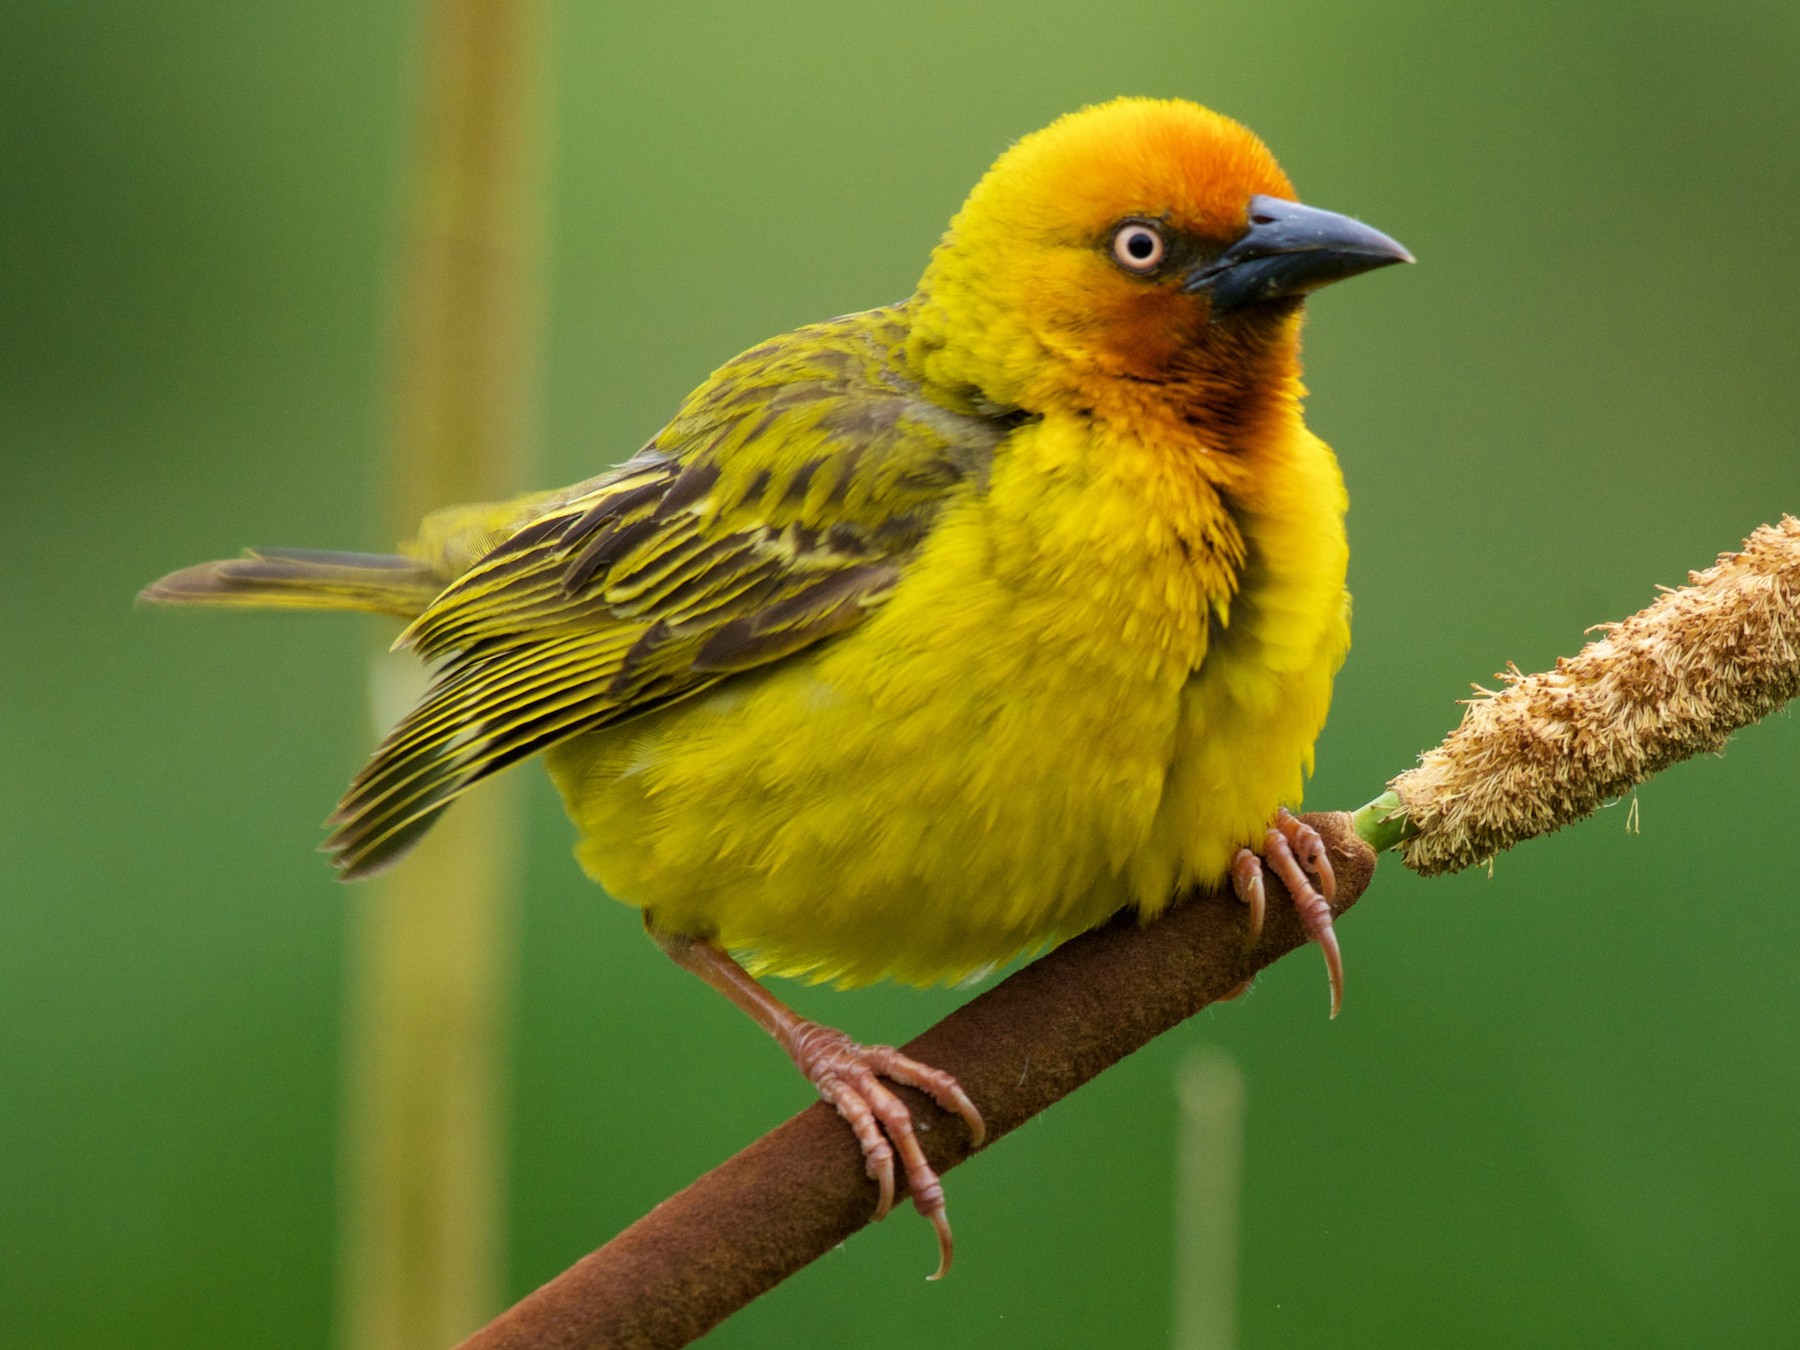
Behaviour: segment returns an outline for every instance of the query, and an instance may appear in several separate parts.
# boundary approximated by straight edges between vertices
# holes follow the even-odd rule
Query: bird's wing
[[[943,504],[961,485],[981,483],[1007,421],[948,409],[927,399],[895,366],[904,317],[877,311],[797,331],[744,354],[717,372],[645,450],[613,472],[559,495],[478,560],[429,605],[400,640],[440,664],[427,694],[382,743],[333,815],[326,847],[346,877],[369,874],[398,859],[460,793],[479,780],[560,741],[688,698],[737,673],[765,665],[853,627],[888,595]]]

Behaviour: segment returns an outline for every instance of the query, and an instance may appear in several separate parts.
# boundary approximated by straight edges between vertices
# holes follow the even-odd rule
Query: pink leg
[[[1341,1009],[1343,993],[1343,971],[1341,953],[1334,931],[1330,903],[1335,897],[1335,878],[1324,841],[1315,829],[1292,816],[1284,807],[1264,837],[1261,858],[1250,849],[1241,849],[1232,866],[1233,889],[1250,908],[1249,939],[1253,944],[1260,935],[1265,906],[1262,866],[1265,861],[1287,888],[1309,939],[1320,945],[1325,958],[1331,990],[1331,1017],[1335,1018]]]
[[[896,1149],[914,1205],[934,1226],[940,1246],[940,1265],[930,1279],[938,1279],[949,1270],[954,1248],[942,1183],[924,1156],[908,1106],[882,1082],[883,1078],[921,1090],[946,1111],[960,1116],[969,1127],[973,1147],[986,1139],[983,1118],[952,1075],[910,1059],[889,1046],[861,1046],[841,1032],[800,1017],[761,986],[723,950],[706,940],[665,935],[651,929],[652,934],[674,961],[720,991],[774,1037],[804,1075],[849,1124],[864,1155],[866,1169],[880,1190],[874,1218],[884,1217],[891,1209],[896,1189],[894,1161]]]

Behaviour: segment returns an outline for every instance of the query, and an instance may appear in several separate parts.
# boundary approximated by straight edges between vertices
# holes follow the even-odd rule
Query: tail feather
[[[274,608],[339,609],[385,613],[408,619],[416,618],[447,583],[427,563],[405,556],[293,549],[252,549],[242,557],[205,563],[172,573],[145,588],[138,598],[151,603]]]

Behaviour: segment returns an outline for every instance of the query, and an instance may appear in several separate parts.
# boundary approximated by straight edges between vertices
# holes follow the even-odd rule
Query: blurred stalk
[[[518,814],[511,783],[473,792],[404,864],[357,897],[346,1046],[349,1059],[340,1277],[340,1342],[349,1350],[441,1350],[501,1307],[504,1191],[503,1065],[514,941]],[[392,538],[410,537],[422,515],[443,505],[513,496],[523,481],[538,310],[537,259],[544,42],[541,0],[424,0],[403,245],[399,263],[384,521]],[[374,670],[376,712],[385,730],[421,677],[383,655]]]
[[[1236,1333],[1238,1219],[1246,1088],[1236,1060],[1220,1049],[1196,1051],[1177,1069],[1176,1088],[1180,1112],[1176,1206],[1175,1281],[1171,1344],[1174,1350],[1234,1350]]]

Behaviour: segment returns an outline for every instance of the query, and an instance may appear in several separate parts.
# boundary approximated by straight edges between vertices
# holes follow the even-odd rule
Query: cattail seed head
[[[1759,527],[1743,547],[1625,621],[1602,626],[1604,635],[1544,673],[1525,675],[1509,668],[1499,691],[1478,690],[1457,730],[1389,784],[1413,835],[1400,845],[1406,865],[1425,876],[1487,862],[1517,842],[1581,819],[1662,769],[1689,756],[1718,750],[1732,732],[1763,717],[1800,692],[1800,521],[1788,515],[1777,525]]]

